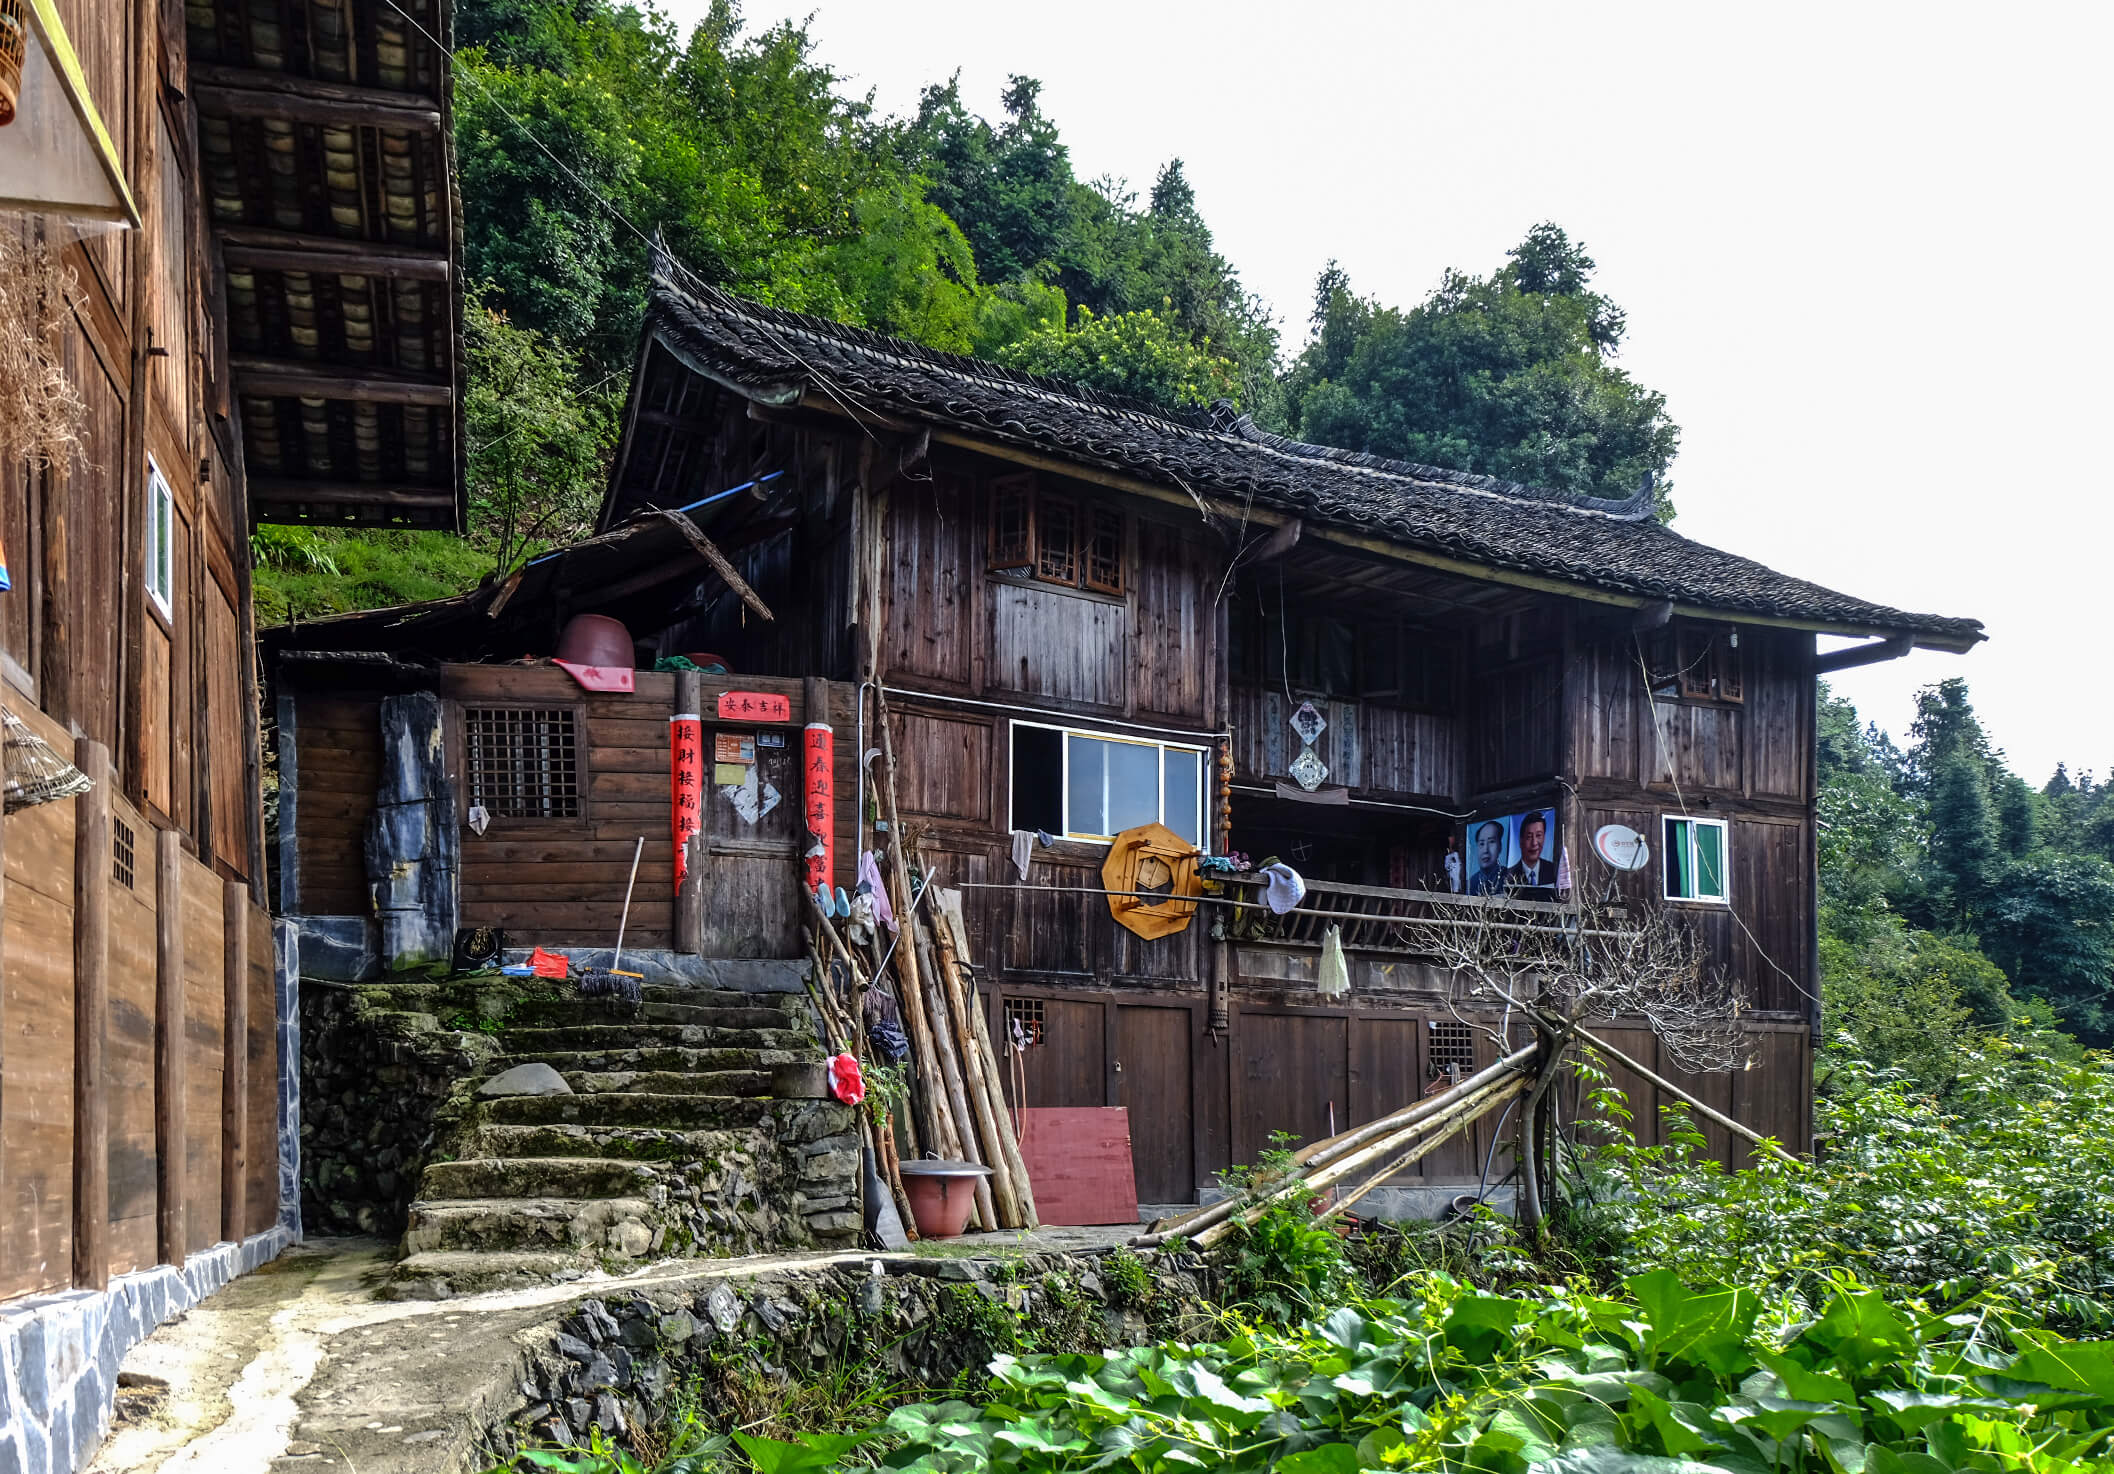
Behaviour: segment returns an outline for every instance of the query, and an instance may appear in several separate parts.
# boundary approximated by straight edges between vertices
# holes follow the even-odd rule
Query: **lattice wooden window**
[[[581,812],[574,711],[568,708],[466,708],[463,713],[471,806],[482,806],[491,817],[534,820],[575,819]]]
[[[1655,633],[1645,647],[1651,693],[1660,700],[1698,700],[1743,703],[1742,655],[1738,631],[1730,626],[1679,621]]]
[[[1079,513],[1076,504],[1061,499],[1045,497],[1039,499],[1036,512],[1036,576],[1043,580],[1076,586],[1079,580]]]
[[[993,482],[990,518],[989,567],[994,570],[1027,570],[1035,565],[1035,502],[1033,477],[1006,477]]]
[[[1038,1047],[1044,1043],[1045,1001],[1039,998],[1006,997],[1003,1006],[1003,1016],[1005,1039],[1001,1047],[1009,1046],[1016,1041],[1029,1048]]]
[[[113,877],[116,883],[130,889],[135,888],[136,859],[136,832],[124,819],[112,815],[112,855]]]
[[[1452,1020],[1433,1021],[1429,1031],[1427,1059],[1427,1072],[1434,1077],[1449,1076],[1456,1079],[1465,1078],[1475,1072],[1475,1054],[1473,1033],[1467,1024]]]
[[[1124,539],[1124,519],[1119,511],[1103,507],[1094,507],[1089,510],[1084,562],[1083,584],[1088,590],[1119,596],[1123,591]]]

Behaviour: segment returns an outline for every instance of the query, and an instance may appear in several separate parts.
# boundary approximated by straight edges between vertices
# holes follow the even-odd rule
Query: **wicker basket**
[[[28,36],[27,0],[0,0],[0,127],[10,123],[15,119],[18,104]]]

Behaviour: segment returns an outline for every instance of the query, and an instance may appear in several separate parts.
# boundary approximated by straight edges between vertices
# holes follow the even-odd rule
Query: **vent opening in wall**
[[[1456,1081],[1475,1073],[1475,1053],[1473,1032],[1467,1024],[1457,1021],[1433,1021],[1430,1028],[1427,1053],[1428,1073],[1434,1077],[1445,1077]]]
[[[574,711],[566,708],[465,708],[463,715],[471,806],[481,806],[494,819],[555,820],[579,818],[581,812]]]
[[[1045,1019],[1044,1000],[1037,998],[1007,997],[1003,1005],[1004,1029],[1006,1041],[1021,1048],[1039,1047],[1044,1041],[1044,1025]]]
[[[112,860],[113,878],[116,883],[131,890],[135,884],[136,836],[134,829],[124,819],[112,815]]]

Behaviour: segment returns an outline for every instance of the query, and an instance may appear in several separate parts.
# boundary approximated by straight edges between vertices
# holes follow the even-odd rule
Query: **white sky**
[[[2105,646],[2114,559],[2107,456],[2091,449],[2114,395],[2114,310],[2106,284],[2114,7],[2099,5],[1412,3],[1072,0],[1057,6],[962,0],[748,0],[750,25],[811,13],[821,58],[888,112],[910,112],[921,87],[959,68],[969,105],[994,117],[1007,73],[1036,75],[1080,176],[1127,175],[1142,192],[1166,158],[1181,156],[1221,250],[1277,311],[1296,349],[1317,270],[1335,256],[1361,292],[1401,306],[1423,298],[1448,266],[1487,273],[1536,221],[1554,219],[1599,260],[1598,285],[1629,312],[1623,366],[1666,396],[1684,443],[1673,473],[1679,530],[1807,578],[1898,607],[1982,618],[1992,639],[1965,658],[1927,652],[1837,677],[1863,713],[1903,738],[1916,686],[1962,674],[1994,738],[2037,786],[2059,760],[2106,775],[2114,766],[2114,684]],[[687,27],[705,0],[676,0],[672,14]]]

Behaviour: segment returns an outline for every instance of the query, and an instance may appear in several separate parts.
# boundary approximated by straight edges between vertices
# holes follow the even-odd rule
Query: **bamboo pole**
[[[993,1195],[1004,1228],[1032,1228],[1038,1226],[1031,1188],[1010,1120],[1003,1110],[1004,1094],[993,1091],[996,1084],[988,1043],[973,988],[963,976],[944,915],[933,924],[939,975],[948,996],[971,1099],[990,1165],[994,1168]],[[928,881],[932,872],[929,858],[925,858]]]
[[[1301,1185],[1319,1193],[1408,1145],[1414,1149],[1403,1161],[1413,1160],[1493,1109],[1527,1090],[1532,1080],[1522,1073],[1512,1078],[1482,1089],[1476,1096],[1458,1101],[1449,1111],[1372,1144],[1303,1179],[1294,1179],[1251,1205],[1195,1235],[1196,1247],[1208,1248],[1226,1236],[1239,1223],[1253,1223],[1275,1202]],[[1390,1164],[1375,1175],[1381,1179],[1399,1168]]]
[[[1260,1208],[1299,1185],[1324,1185],[1338,1180],[1340,1164],[1371,1160],[1374,1141],[1382,1152],[1421,1132],[1434,1117],[1445,1117],[1456,1107],[1476,1101],[1492,1090],[1503,1087],[1533,1052],[1530,1048],[1501,1061],[1445,1092],[1385,1118],[1313,1145],[1299,1175],[1281,1183],[1259,1201],[1236,1195],[1155,1227],[1153,1232],[1131,1239],[1132,1247],[1152,1247],[1177,1234],[1198,1234],[1216,1228],[1237,1213]]]
[[[1515,1090],[1494,1101],[1482,1112],[1456,1120],[1435,1135],[1419,1139],[1411,1149],[1370,1176],[1365,1183],[1335,1203],[1335,1211],[1342,1212],[1371,1192],[1389,1177],[1420,1160],[1442,1144],[1465,1131],[1476,1120],[1516,1092]]]
[[[977,1118],[970,1107],[964,1066],[956,1046],[952,1015],[931,952],[930,942],[912,916],[902,919],[915,945],[927,1003],[934,1022],[942,1080],[959,1128],[964,1161],[988,1167],[977,1130]],[[974,1181],[978,1221],[987,1232],[1004,1226],[997,1209],[992,1175],[979,1175]]]
[[[1786,1164],[1803,1170],[1809,1164],[1788,1154],[1736,1120],[1717,1111],[1598,1037],[1581,1031],[1583,1037],[1591,1046],[1630,1070],[1644,1080],[1684,1103],[1709,1120]]]
[[[974,984],[954,949],[945,916],[935,928],[941,939],[943,961],[953,968],[966,1002],[966,1012],[971,1025],[972,1043],[970,1047],[985,1078],[985,1083],[997,1120],[997,1143],[1014,1178],[1014,1191],[1023,1212],[1023,1227],[1040,1227],[1031,1178],[1027,1169],[1012,1115],[1009,1111],[997,1053],[990,1037],[986,1018],[976,994]]]

